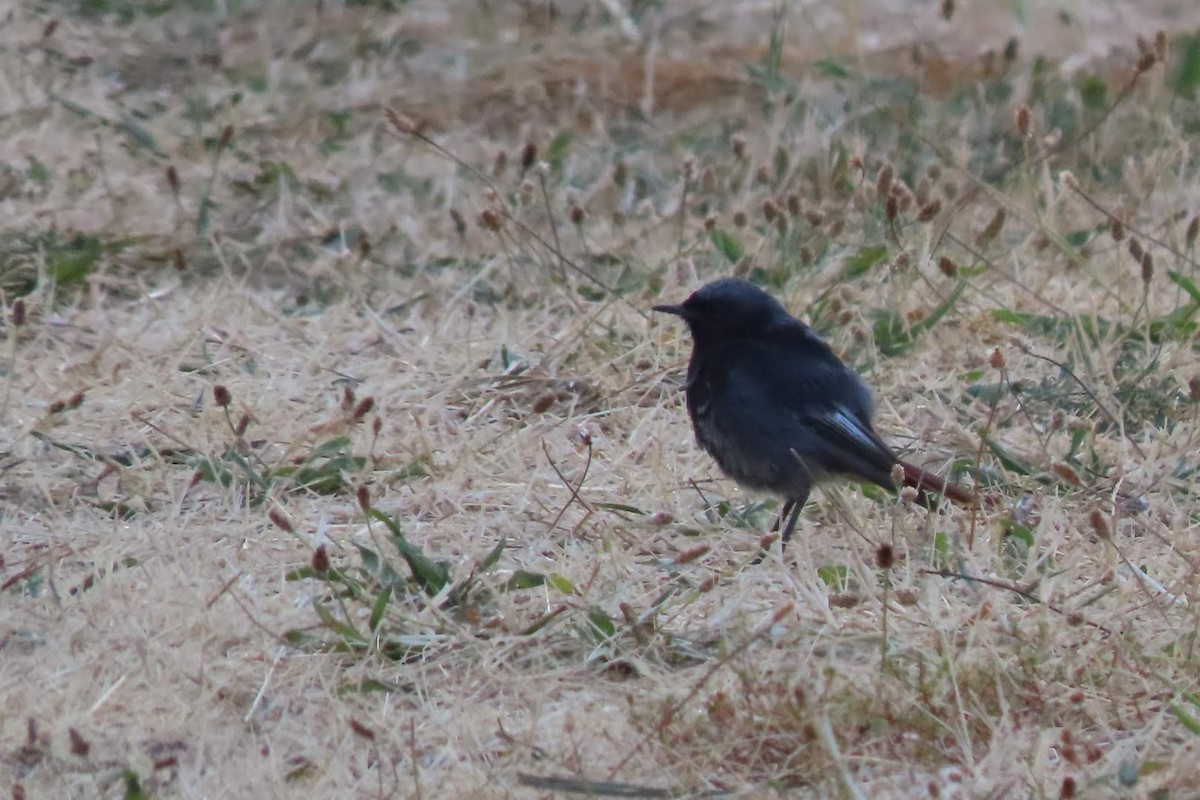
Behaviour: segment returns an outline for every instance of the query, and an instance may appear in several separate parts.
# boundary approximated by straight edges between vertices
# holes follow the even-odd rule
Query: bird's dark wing
[[[829,449],[826,459],[831,471],[855,475],[885,487],[894,488],[892,469],[896,461],[896,456],[874,431],[872,426],[844,410],[839,410],[829,414],[810,418],[814,425],[820,430]]]

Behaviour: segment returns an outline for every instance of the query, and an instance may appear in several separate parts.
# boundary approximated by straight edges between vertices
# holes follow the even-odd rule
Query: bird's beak
[[[653,311],[665,313],[681,317],[686,319],[687,313],[683,304],[666,304],[664,305],[656,305],[652,307]]]

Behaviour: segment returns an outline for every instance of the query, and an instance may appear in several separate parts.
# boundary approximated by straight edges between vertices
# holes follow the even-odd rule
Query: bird
[[[688,326],[693,342],[685,387],[686,405],[698,444],[713,458],[723,473],[743,487],[779,495],[785,500],[773,531],[786,519],[780,547],[786,547],[814,485],[839,476],[875,484],[895,492],[894,468],[900,464],[905,484],[935,491],[960,502],[974,503],[970,492],[900,460],[873,427],[874,404],[871,391],[858,373],[844,363],[813,329],[790,314],[778,300],[754,284],[739,278],[721,278],[702,286],[681,303],[654,305],[654,311],[680,317]]]

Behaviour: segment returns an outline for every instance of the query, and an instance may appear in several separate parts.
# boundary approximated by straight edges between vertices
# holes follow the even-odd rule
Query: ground
[[[915,797],[1194,797],[1200,790],[1200,658],[1197,652],[1197,281],[1200,10],[1195,3],[567,2],[41,2],[10,5],[0,35],[0,375],[0,784],[15,797],[137,798],[686,796]],[[876,390],[879,429],[906,459],[963,484],[980,502],[926,507],[871,487],[841,484],[816,491],[786,552],[767,534],[779,500],[739,491],[694,444],[681,395],[690,342],[680,322],[648,310],[728,273],[754,279],[821,332]]]

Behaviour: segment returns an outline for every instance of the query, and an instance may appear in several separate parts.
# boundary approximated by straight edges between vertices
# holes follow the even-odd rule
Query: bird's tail
[[[902,460],[898,462],[904,473],[903,485],[915,488],[922,497],[927,492],[934,492],[957,504],[967,507],[975,507],[980,505],[980,497],[974,492],[960,485],[948,482],[936,475],[912,464]],[[991,505],[994,498],[984,497],[984,505]]]

